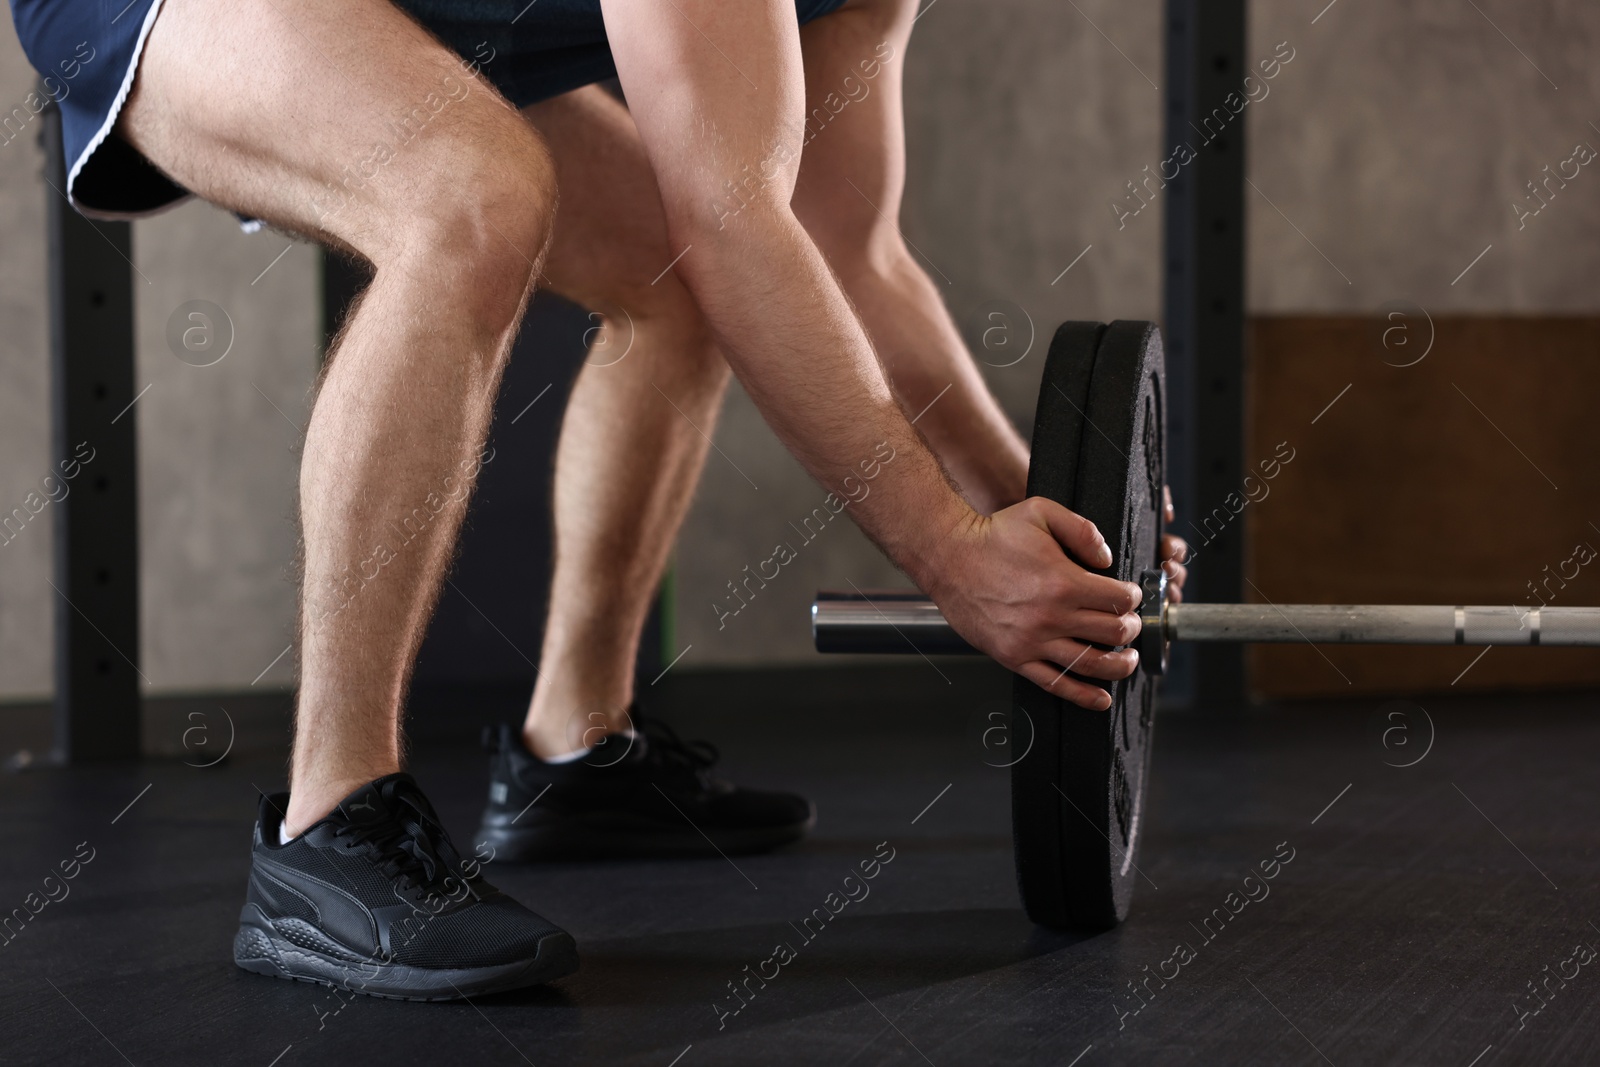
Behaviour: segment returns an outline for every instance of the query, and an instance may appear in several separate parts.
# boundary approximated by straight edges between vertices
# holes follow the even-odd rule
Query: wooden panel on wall
[[[1178,528],[1200,545],[1196,565],[1204,566],[1204,529],[1228,520],[1247,523],[1249,600],[1281,602],[1600,605],[1600,558],[1583,563],[1600,545],[1600,410],[1600,318],[1432,316],[1414,307],[1389,318],[1268,316],[1252,321],[1247,456],[1257,474],[1228,502],[1201,501],[1194,517],[1180,515]],[[1600,650],[1494,647],[1475,662],[1482,648],[1317,646],[1256,646],[1249,655],[1253,691],[1266,698],[1367,694],[1600,686]]]

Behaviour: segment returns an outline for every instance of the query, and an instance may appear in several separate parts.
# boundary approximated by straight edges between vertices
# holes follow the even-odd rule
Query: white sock
[[[285,824],[280,822],[278,830],[278,843],[280,846],[285,845],[290,842],[293,838],[287,834]]]
[[[544,759],[543,762],[550,764],[566,764],[580,760],[593,751],[593,746],[589,746],[564,754]],[[638,735],[634,729],[630,728],[622,733],[631,740],[637,739]]]

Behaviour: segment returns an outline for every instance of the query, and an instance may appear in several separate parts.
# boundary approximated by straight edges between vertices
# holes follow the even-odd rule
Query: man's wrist
[[[907,540],[895,555],[896,561],[919,588],[930,596],[952,570],[951,555],[965,543],[967,533],[974,525],[985,521],[985,517],[971,506],[961,495],[947,486],[942,486],[946,490],[920,514]]]

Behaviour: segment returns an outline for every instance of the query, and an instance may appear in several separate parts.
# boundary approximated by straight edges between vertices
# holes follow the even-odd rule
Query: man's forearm
[[[860,483],[863,464],[872,462],[882,442],[894,450],[892,476],[874,482],[871,492],[851,505],[857,522],[915,581],[946,533],[975,517],[898,405],[864,331],[820,253],[793,217],[770,211],[759,217],[741,217],[722,231],[706,227],[676,267],[696,297],[741,382],[778,436],[814,477],[845,499],[853,498],[845,479]]]
[[[1029,458],[1027,446],[989,389],[927,275],[906,251],[885,267],[862,264],[841,279],[876,347],[895,391],[919,430],[975,509],[988,515],[1025,497]]]
[[[1067,552],[1103,568],[1113,562],[1104,540],[1090,522],[1047,500],[1024,501],[985,519],[964,502],[896,402],[864,331],[819,251],[794,216],[792,206],[804,128],[805,80],[794,8],[781,0],[743,4],[714,0],[600,0],[621,82],[654,171],[679,275],[690,288],[731,364],[778,435],[815,477],[837,489],[885,444],[895,451],[894,465],[854,507],[857,522],[937,601],[955,630],[1003,664],[1059,696],[1099,710],[1111,705],[1106,690],[1069,676],[1063,664],[1096,678],[1123,679],[1137,666],[1132,652],[1105,652],[1085,643],[1124,644],[1136,631],[1139,588],[1084,571]]]

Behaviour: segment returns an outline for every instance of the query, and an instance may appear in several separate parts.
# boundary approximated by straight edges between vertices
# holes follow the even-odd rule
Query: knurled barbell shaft
[[[1278,643],[1305,641],[1342,644],[1495,645],[1600,645],[1600,607],[1557,607],[1413,605],[1282,605],[1179,603],[1166,607],[1166,628],[1170,640]]]
[[[1206,642],[1461,645],[1529,645],[1600,646],[1600,607],[1562,607],[1411,605],[1298,605],[1181,603],[1166,606],[1164,625],[1168,640]],[[950,627],[932,600],[902,593],[848,593],[821,592],[812,607],[814,643],[819,652],[976,654],[975,650]],[[1163,625],[1158,616],[1149,616],[1145,625]]]

